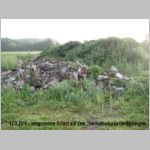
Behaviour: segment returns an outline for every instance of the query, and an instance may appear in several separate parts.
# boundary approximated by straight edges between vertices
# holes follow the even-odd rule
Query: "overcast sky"
[[[133,38],[139,42],[142,42],[145,38],[148,33],[149,35],[149,20],[147,19],[2,19],[1,22],[1,37],[6,37],[15,39],[22,38],[51,38],[56,40],[60,43],[64,43],[73,40],[81,41],[82,42],[85,40],[90,40],[102,38],[106,38],[112,36],[121,37],[119,38],[129,37]]]

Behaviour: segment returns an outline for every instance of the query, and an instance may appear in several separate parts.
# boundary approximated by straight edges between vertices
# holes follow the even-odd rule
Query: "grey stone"
[[[109,77],[110,76],[103,75],[99,75],[97,78],[98,81],[102,81],[108,79]]]

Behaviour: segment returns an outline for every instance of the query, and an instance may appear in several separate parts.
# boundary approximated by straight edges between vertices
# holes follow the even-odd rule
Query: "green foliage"
[[[149,85],[148,78],[149,80],[148,74],[146,74],[142,76],[138,76],[134,78],[131,78],[128,88],[128,90],[126,94],[127,94],[128,99],[131,99],[131,97],[137,99],[139,97],[144,100],[148,99],[149,95]]]
[[[114,79],[111,81],[111,85],[114,86],[118,86],[126,88],[128,87],[128,82],[126,80],[122,80]]]
[[[126,38],[122,39],[114,37],[109,37],[111,38],[95,40],[87,41],[83,43],[70,42],[53,49],[49,54],[50,55],[54,57],[61,57],[68,61],[74,61],[74,63],[77,59],[82,63],[89,65],[89,66],[96,65],[100,66],[105,69],[110,67],[112,64],[116,66],[123,73],[131,74],[135,74],[141,72],[141,70],[147,70],[148,68],[148,48],[147,43],[138,43],[134,40],[129,38]]]
[[[89,75],[92,79],[96,79],[100,73],[101,70],[99,66],[95,65],[93,66],[91,66],[88,70]]]
[[[54,47],[58,45],[59,44],[55,41],[51,39],[45,39],[43,40],[35,38],[19,39],[1,38],[3,39],[1,39],[2,51],[38,51],[36,50],[41,51],[43,51],[49,48],[50,47]]]
[[[74,48],[80,44],[80,42],[78,42],[74,41],[74,42],[71,41],[63,45],[57,47],[53,49],[50,53],[51,54],[58,57],[65,57],[68,51],[69,51]],[[49,53],[49,50],[48,51]]]

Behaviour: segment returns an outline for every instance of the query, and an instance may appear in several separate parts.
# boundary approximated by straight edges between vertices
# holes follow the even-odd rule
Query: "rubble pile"
[[[117,80],[118,81],[125,81],[125,82],[129,80],[129,78],[125,76],[120,73],[119,72],[117,68],[112,65],[108,71],[106,72],[105,72],[97,77],[96,84],[98,86],[102,89],[110,91],[112,91],[113,95],[116,97],[120,96],[120,95],[125,89],[125,87],[123,87],[117,84],[113,85],[113,82]]]
[[[45,89],[50,87],[54,85],[58,82],[60,82],[64,79],[71,80],[76,80],[80,81],[82,79],[86,78],[86,76],[88,72],[88,66],[84,65],[78,64],[76,70],[73,70],[70,65],[62,61],[59,61],[55,59],[51,59],[47,56],[41,56],[37,57],[34,57],[32,60],[24,62],[20,61],[17,64],[17,69],[10,70],[6,70],[2,67],[1,78],[1,83],[2,87],[6,87],[9,86],[16,89],[21,89],[26,84],[28,84],[33,92],[36,89]],[[117,85],[113,85],[113,81],[116,80],[121,81],[119,80],[125,81],[130,79],[120,73],[119,72],[117,68],[116,68],[112,65],[109,70],[103,73],[98,76],[95,82],[95,86],[99,86],[102,90],[105,90],[112,91],[115,96],[119,96],[124,89],[125,91],[124,87]]]
[[[2,67],[1,78],[1,83],[2,87],[9,86],[19,89],[20,88],[22,88],[25,83],[29,84],[31,87],[36,89],[39,88],[47,88],[47,87],[52,85],[56,82],[59,82],[60,78],[60,69],[67,64],[63,63],[65,62],[54,60],[56,59],[49,59],[49,57],[45,56],[39,56],[41,57],[34,58],[30,61],[26,62],[18,62],[19,65],[18,65],[16,70],[4,70]],[[20,64],[21,66],[21,67],[19,66]]]

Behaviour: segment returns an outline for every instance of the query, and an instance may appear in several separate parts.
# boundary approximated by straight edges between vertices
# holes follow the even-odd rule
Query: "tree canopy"
[[[45,50],[50,47],[54,47],[54,46],[58,45],[58,42],[55,41],[51,39],[39,39],[35,38],[19,39],[14,39],[6,38],[2,38],[1,41],[1,47],[2,51],[41,51]]]

